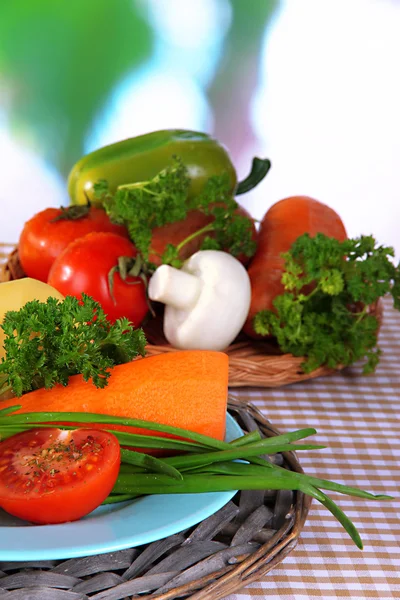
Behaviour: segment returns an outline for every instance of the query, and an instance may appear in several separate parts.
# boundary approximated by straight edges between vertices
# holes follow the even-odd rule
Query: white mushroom
[[[231,255],[221,251],[206,250],[195,253],[179,269],[166,265],[159,266],[149,281],[149,299],[165,303],[165,308],[163,328],[165,336],[172,346],[182,349],[223,350],[233,341],[241,329],[247,317],[250,305],[251,289],[249,277],[246,270],[240,262]]]

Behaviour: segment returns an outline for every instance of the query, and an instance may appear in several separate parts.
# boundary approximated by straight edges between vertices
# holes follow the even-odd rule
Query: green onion
[[[363,544],[361,538],[357,529],[352,522],[335,503],[334,501],[319,490],[311,486],[308,488],[304,488],[303,492],[315,498],[328,509],[331,513],[340,523],[359,549],[363,549]],[[377,495],[375,499],[379,498]]]
[[[143,420],[93,413],[67,412],[35,412],[33,413],[19,413],[15,415],[7,415],[4,417],[0,413],[0,427],[4,424],[15,424],[48,423],[63,422],[107,424],[112,424],[126,426],[171,434],[194,441],[206,447],[221,449],[225,449],[229,444],[195,432],[180,428]],[[15,406],[14,411],[22,407]]]
[[[15,406],[8,407],[1,409],[0,410],[0,417],[1,417],[14,412],[19,409],[22,408],[21,405],[13,405]]]
[[[121,444],[138,448],[145,448],[192,452],[206,451],[207,447],[177,439],[165,438],[161,436],[155,436],[122,432],[105,428],[105,430],[115,435]],[[37,423],[6,425],[0,423],[0,439],[5,439],[17,433],[31,429],[55,427],[65,430],[76,430],[77,426],[61,424],[53,424]]]
[[[121,475],[114,486],[113,493],[141,495],[145,494],[198,493],[217,492],[238,490],[273,489],[281,489],[302,490],[301,482],[267,471],[261,476],[216,475],[202,474],[184,474],[182,482],[171,485],[169,476],[150,474]]]
[[[133,499],[137,497],[135,495],[127,494],[112,494],[108,496],[108,497],[103,503],[103,505],[113,504],[123,502],[125,502]]]
[[[132,465],[138,466],[154,472],[163,474],[174,480],[182,481],[183,477],[179,471],[171,465],[163,461],[149,455],[131,450],[121,449],[121,458],[122,462]]]
[[[320,446],[296,446],[289,444],[283,444],[279,442],[279,435],[275,438],[268,438],[256,443],[238,447],[228,450],[209,452],[198,455],[169,457],[165,459],[165,462],[179,469],[185,469],[221,461],[241,459],[257,456],[264,454],[268,451],[273,453],[300,449],[320,449]]]
[[[230,446],[240,446],[259,441],[262,439],[261,435],[259,431],[256,430],[254,431],[246,434],[229,442]]]

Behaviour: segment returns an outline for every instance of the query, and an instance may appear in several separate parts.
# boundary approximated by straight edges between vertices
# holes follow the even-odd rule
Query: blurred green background
[[[0,223],[0,241],[15,242],[24,221],[43,207],[68,203],[65,182],[72,165],[85,153],[108,143],[157,129],[178,127],[210,131],[227,146],[241,176],[246,175],[252,155],[270,156],[274,166],[269,176],[259,189],[240,200],[259,218],[272,202],[291,194],[309,194],[331,205],[342,214],[350,233],[374,231],[383,241],[398,245],[394,222],[400,221],[399,180],[397,161],[400,157],[399,90],[396,73],[399,53],[400,3],[394,0],[134,0],[0,0],[0,204],[8,209]]]
[[[205,89],[214,113],[223,106],[236,110],[231,94],[226,94],[227,85],[233,94],[237,88],[244,102],[250,98],[257,79],[249,80],[244,69],[259,53],[265,29],[277,8],[278,0],[227,0],[194,2],[197,12],[207,22],[199,23],[198,40],[189,37],[196,24],[193,17],[173,14],[176,10],[188,12],[188,3],[171,1],[176,7],[173,12],[163,0],[144,2],[132,0],[7,0],[2,3],[0,25],[0,69],[9,91],[9,117],[16,133],[29,130],[29,134],[38,151],[65,175],[85,151],[87,139],[93,132],[94,123],[100,111],[105,109],[116,87],[128,77],[150,63],[165,46],[177,45],[168,60],[163,59],[167,73],[180,57],[177,50],[187,48],[193,59],[181,67],[182,75],[192,76],[195,84]],[[126,134],[140,129],[141,113],[131,115]],[[174,17],[182,22],[170,25],[159,23],[164,12],[165,21]],[[158,110],[157,104],[169,99],[155,98],[153,110]],[[175,29],[182,28],[181,41],[174,36]],[[222,39],[225,47],[224,55],[218,52]],[[206,46],[215,56],[206,56]]]

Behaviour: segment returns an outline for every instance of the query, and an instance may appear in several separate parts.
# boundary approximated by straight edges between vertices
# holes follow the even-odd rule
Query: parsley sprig
[[[378,320],[368,309],[386,294],[392,294],[395,308],[400,309],[400,267],[395,266],[392,261],[394,254],[393,248],[377,245],[373,236],[366,236],[341,242],[320,233],[313,238],[306,234],[298,238],[287,253],[283,255],[285,260],[285,270],[282,279],[286,291],[274,299],[275,310],[260,311],[254,318],[254,329],[258,334],[275,336],[282,351],[306,358],[302,366],[305,372],[310,372],[322,365],[334,368],[340,365],[347,366],[362,358],[367,359],[363,369],[364,373],[373,372],[378,364],[381,351],[377,348]]]
[[[257,246],[252,238],[252,224],[251,220],[235,212],[238,206],[231,193],[227,174],[209,177],[201,193],[193,197],[189,196],[190,179],[186,168],[178,157],[174,157],[172,165],[164,169],[149,181],[133,183],[119,186],[115,193],[111,192],[106,181],[102,180],[95,184],[94,191],[96,198],[101,201],[112,221],[126,226],[131,239],[141,255],[148,269],[155,268],[149,261],[153,228],[184,220],[190,210],[198,210],[212,217],[212,221],[177,244],[168,244],[161,258],[163,263],[179,267],[182,263],[179,257],[181,249],[194,238],[209,232],[202,244],[201,249],[210,249],[225,250],[236,256],[242,253],[252,257]]]
[[[91,380],[96,387],[102,388],[107,385],[110,367],[127,362],[139,355],[144,356],[146,340],[142,330],[133,328],[128,319],[119,319],[113,325],[108,321],[100,305],[90,297],[83,293],[81,302],[74,297],[68,296],[62,302],[50,297],[46,302],[32,301],[27,303],[18,311],[8,311],[1,326],[5,334],[4,344],[6,356],[0,365],[0,394],[11,389],[16,396],[41,387],[50,388],[57,384],[67,385],[70,376],[81,373],[86,381]]]

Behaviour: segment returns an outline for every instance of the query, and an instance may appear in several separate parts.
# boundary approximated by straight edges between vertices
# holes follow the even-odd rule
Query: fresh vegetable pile
[[[257,228],[254,218],[234,199],[260,183],[270,169],[270,160],[255,158],[249,176],[238,184],[234,167],[224,147],[206,134],[181,130],[166,130],[137,137],[102,148],[84,157],[73,167],[69,179],[71,206],[66,209],[46,209],[27,222],[21,234],[18,250],[22,266],[28,276],[45,282],[64,296],[74,296],[81,301],[83,293],[98,301],[110,322],[126,317],[135,327],[146,326],[153,318],[162,319],[165,338],[176,349],[224,350],[241,334],[257,340],[265,337],[276,342],[282,352],[304,357],[303,371],[310,372],[322,365],[335,368],[366,358],[365,373],[374,370],[379,361],[377,346],[378,320],[368,312],[384,294],[392,294],[395,308],[400,308],[400,269],[393,264],[393,249],[378,245],[371,235],[348,241],[345,227],[339,215],[325,204],[306,196],[287,198],[271,205]]]
[[[321,488],[370,499],[386,499],[357,489],[289,471],[266,460],[263,456],[278,452],[317,449],[322,446],[294,443],[315,433],[315,429],[306,429],[263,440],[257,431],[229,443],[224,442],[228,381],[228,356],[222,352],[198,351],[177,352],[131,361],[132,357],[143,352],[144,337],[141,331],[133,329],[127,320],[109,324],[99,304],[84,295],[82,305],[72,296],[61,302],[50,297],[46,302],[31,301],[17,311],[7,313],[4,322],[6,356],[1,365],[3,384],[22,397],[18,406],[14,399],[2,401],[0,411],[0,506],[15,516],[40,524],[64,522],[79,519],[104,502],[126,501],[145,494],[196,493],[242,489],[289,489],[301,491],[317,499],[335,515],[358,546],[362,547],[360,536],[351,522]],[[142,451],[146,449],[152,453],[177,454],[158,458]],[[245,463],[232,462],[241,458]]]
[[[69,209],[46,209],[26,223],[17,248],[27,279],[0,284],[0,343],[0,508],[36,523],[53,523],[79,519],[103,502],[120,502],[146,494],[189,493],[246,489],[293,489],[317,498],[341,522],[359,548],[362,542],[353,524],[321,489],[372,499],[388,498],[283,469],[262,457],[279,452],[321,448],[313,444],[295,444],[316,432],[310,428],[264,440],[255,431],[230,443],[224,442],[228,381],[228,357],[222,351],[241,333],[254,338],[273,337],[282,351],[304,357],[303,368],[307,373],[321,365],[336,367],[367,357],[365,372],[373,371],[379,360],[377,345],[378,322],[369,310],[383,295],[392,294],[395,307],[400,310],[400,269],[393,264],[393,249],[377,245],[372,235],[349,240],[340,217],[328,206],[305,196],[284,199],[270,207],[257,229],[253,218],[233,197],[249,191],[264,178],[270,167],[269,160],[254,159],[250,175],[237,185],[236,172],[224,148],[204,133],[165,130],[109,146],[84,157],[71,171],[69,186],[72,205]],[[146,336],[139,326],[154,317],[161,319],[160,303],[164,304],[164,335],[173,346],[183,350],[145,359]]]

